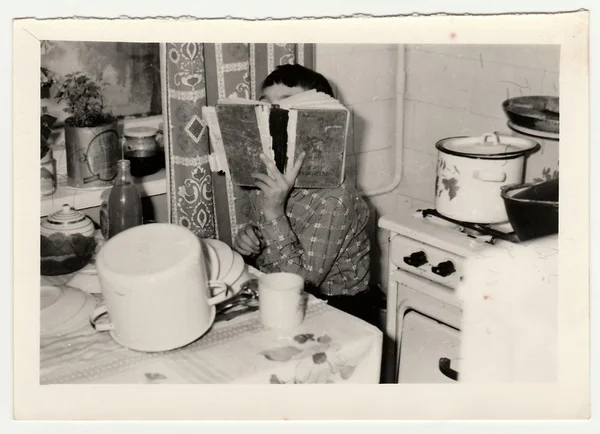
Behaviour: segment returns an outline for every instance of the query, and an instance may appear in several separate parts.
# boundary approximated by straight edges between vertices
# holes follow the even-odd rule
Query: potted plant
[[[52,86],[57,83],[56,75],[46,68],[42,67],[41,68],[40,85],[41,95],[41,99],[46,99],[50,98],[50,91]]]
[[[64,111],[70,115],[65,120],[65,139],[67,158],[68,185],[76,187],[100,187],[109,185],[117,172],[117,161],[120,157],[119,140],[117,130],[117,118],[105,110],[101,84],[89,77],[85,73],[77,72],[71,74],[67,74],[58,91],[56,97],[59,102],[65,101],[67,106]]]

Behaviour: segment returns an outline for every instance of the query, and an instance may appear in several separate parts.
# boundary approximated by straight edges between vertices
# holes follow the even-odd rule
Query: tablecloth
[[[251,384],[270,383],[274,384],[329,383],[379,383],[382,337],[381,330],[312,297],[308,304],[305,321],[296,329],[285,331],[267,329],[260,323],[258,311],[250,312],[229,321],[216,322],[206,334],[194,343],[180,349],[161,353],[145,353],[132,351],[119,345],[106,333],[97,333],[89,325],[61,337],[42,337],[40,344],[40,384],[88,383],[120,384],[245,383]]]

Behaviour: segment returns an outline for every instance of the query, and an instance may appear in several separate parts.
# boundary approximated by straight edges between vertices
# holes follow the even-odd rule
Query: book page
[[[295,152],[295,158],[302,152],[306,152],[306,156],[295,185],[301,188],[331,188],[339,186],[343,180],[348,126],[348,111],[344,109],[335,111],[325,110],[304,109],[296,111],[297,117]]]

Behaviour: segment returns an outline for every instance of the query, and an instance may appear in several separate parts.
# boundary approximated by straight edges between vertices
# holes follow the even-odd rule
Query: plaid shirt
[[[354,295],[367,289],[369,280],[369,256],[370,246],[368,236],[365,229],[369,218],[369,210],[364,200],[344,184],[334,189],[293,189],[286,204],[286,216],[266,222],[262,213],[262,192],[258,190],[250,196],[259,228],[266,246],[256,259],[256,265],[263,272],[290,272],[302,275],[309,287],[318,288],[320,293],[327,296],[344,295]]]

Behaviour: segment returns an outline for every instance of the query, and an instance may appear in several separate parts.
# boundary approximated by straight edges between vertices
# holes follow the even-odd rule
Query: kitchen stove
[[[443,225],[442,221],[448,222],[447,227],[451,227],[463,233],[472,238],[492,244],[498,239],[517,243],[519,240],[510,223],[497,224],[493,225],[489,224],[481,224],[458,221],[442,215],[436,209],[417,210],[421,214],[423,218],[428,219],[435,224]],[[417,214],[416,218],[420,218]]]
[[[457,289],[465,277],[465,263],[469,258],[495,250],[508,251],[514,246],[522,246],[509,223],[493,225],[484,225],[461,222],[446,218],[433,209],[415,210],[400,208],[393,214],[379,218],[379,227],[389,232],[386,336],[387,346],[384,350],[389,362],[383,368],[385,383],[433,383],[457,381],[460,362],[461,318],[463,302]]]

